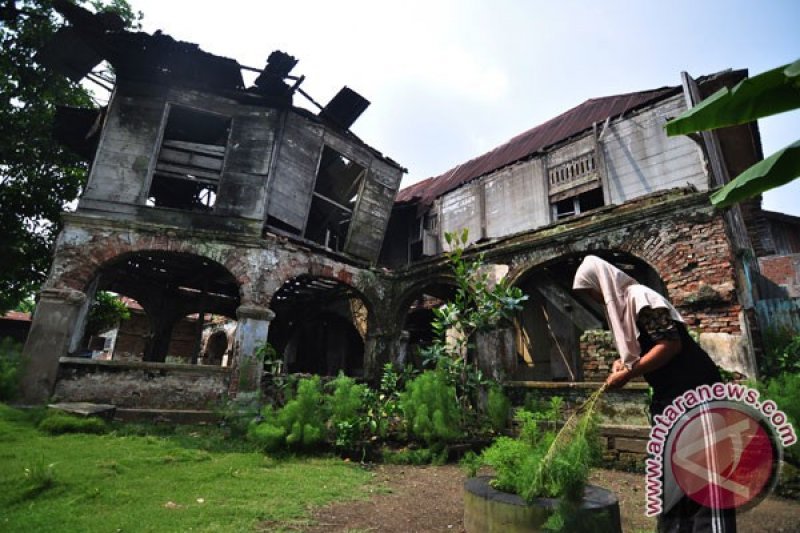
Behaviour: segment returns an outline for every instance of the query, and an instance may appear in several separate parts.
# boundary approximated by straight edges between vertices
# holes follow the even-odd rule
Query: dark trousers
[[[716,510],[702,505],[685,495],[669,510],[658,516],[657,533],[736,533],[736,509],[722,509]],[[659,414],[672,402],[673,398],[663,398],[654,398],[650,406],[651,424],[653,415]]]
[[[658,533],[736,533],[736,515],[734,509],[720,510],[715,510],[701,505],[687,496],[685,496],[667,512],[659,515],[657,529]]]

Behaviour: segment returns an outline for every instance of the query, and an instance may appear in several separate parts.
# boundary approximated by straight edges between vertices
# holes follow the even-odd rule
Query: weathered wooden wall
[[[653,192],[691,185],[700,190],[708,190],[708,178],[699,148],[686,137],[667,138],[663,128],[666,120],[681,113],[686,106],[682,95],[676,95],[648,108],[610,122],[604,132],[601,124],[598,131],[601,153],[595,156],[607,203],[619,204]],[[441,243],[445,232],[469,230],[471,243],[483,237],[496,238],[541,227],[553,222],[546,170],[593,151],[596,145],[594,132],[588,132],[582,136],[550,149],[546,154],[503,168],[469,183],[440,197],[430,211],[441,209]]]
[[[601,141],[607,167],[611,203],[618,204],[652,192],[691,185],[700,190],[708,190],[709,183],[699,149],[695,143],[685,136],[667,137],[663,127],[667,119],[680,115],[686,108],[682,95],[676,95],[632,116],[612,121]]]
[[[102,216],[177,226],[185,226],[239,233],[260,234],[262,227],[273,221],[280,223],[281,228],[302,237],[307,221],[323,146],[328,146],[368,170],[353,217],[344,251],[355,257],[373,262],[377,260],[393,202],[403,171],[399,165],[392,163],[354,137],[327,126],[311,115],[294,110],[247,104],[225,97],[186,89],[170,88],[161,89],[122,82],[117,87],[101,137],[86,191],[77,210],[99,212]],[[213,210],[207,212],[187,211],[147,206],[147,199],[171,106],[180,106],[230,119],[230,130]]]

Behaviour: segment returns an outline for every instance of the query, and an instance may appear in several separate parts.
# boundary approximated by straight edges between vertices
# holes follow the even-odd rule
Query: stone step
[[[110,422],[115,416],[116,406],[109,404],[99,404],[87,402],[65,402],[63,403],[48,404],[47,408],[67,413],[85,417],[96,416]]]

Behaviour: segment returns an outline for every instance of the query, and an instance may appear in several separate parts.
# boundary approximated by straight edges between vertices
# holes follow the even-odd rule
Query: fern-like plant
[[[248,433],[250,439],[262,446],[266,451],[277,451],[283,448],[299,450],[309,450],[323,442],[325,437],[325,423],[327,419],[327,408],[323,393],[319,376],[299,380],[296,394],[285,406],[277,410],[270,406],[265,407],[262,413],[264,421],[252,425]]]
[[[365,402],[367,387],[361,384],[357,384],[353,378],[345,376],[342,372],[326,386],[333,391],[328,399],[330,418],[329,423],[333,433],[333,442],[336,447],[342,449],[351,448],[360,437],[366,425],[366,406]]]
[[[461,416],[454,386],[449,384],[447,379],[443,372],[438,370],[424,372],[408,383],[406,390],[401,397],[400,403],[410,434],[422,440],[430,446],[439,446],[456,439],[461,435],[460,427]]]
[[[536,413],[524,410],[517,411],[516,420],[520,427],[519,438],[500,437],[480,455],[482,464],[492,467],[495,472],[494,487],[499,490],[516,494],[530,502],[539,497],[559,498],[559,505],[546,524],[547,531],[584,531],[583,526],[575,521],[582,515],[578,512],[591,465],[599,458],[600,452],[594,408],[601,391],[597,392],[579,412],[570,417],[558,433],[552,429],[558,421],[563,408],[563,401],[554,398],[544,409]]]

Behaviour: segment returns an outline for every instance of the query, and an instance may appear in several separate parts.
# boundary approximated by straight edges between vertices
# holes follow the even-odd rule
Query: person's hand
[[[622,360],[621,359],[617,359],[613,362],[612,367],[612,373],[615,373],[624,369],[624,364]]]
[[[623,367],[623,369],[612,373],[607,377],[606,383],[609,389],[616,389],[624,387],[630,379],[630,372],[627,368]]]

